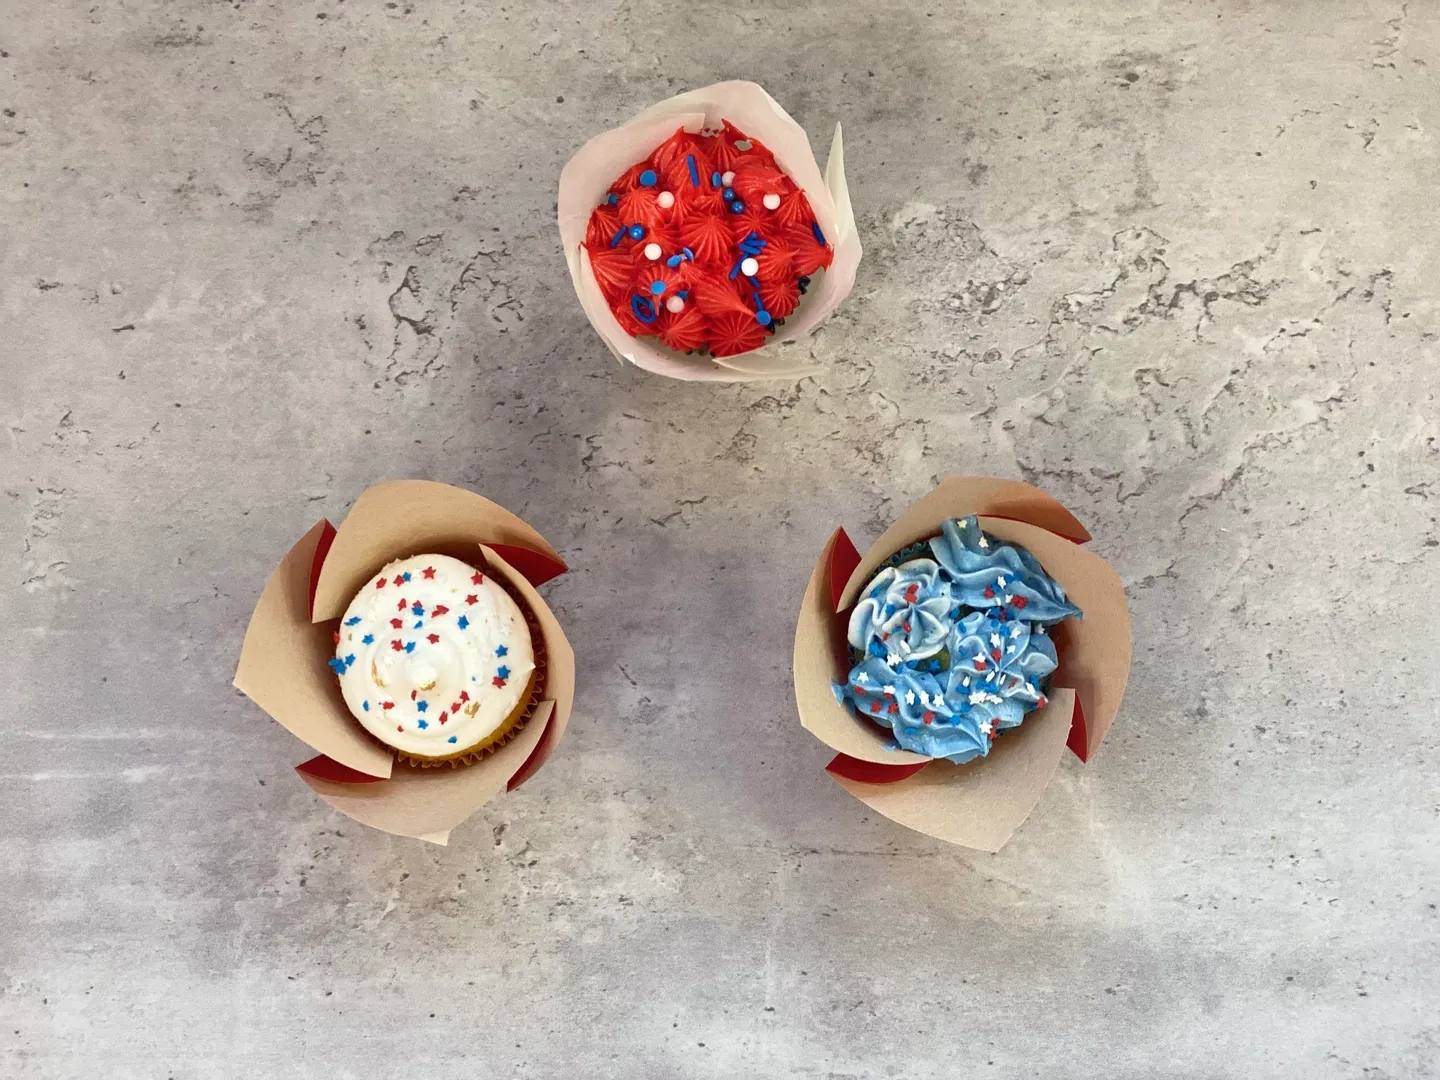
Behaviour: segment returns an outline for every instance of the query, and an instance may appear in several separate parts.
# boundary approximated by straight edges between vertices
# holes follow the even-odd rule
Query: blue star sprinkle
[[[411,609],[413,614],[418,616],[423,615],[425,610],[423,606],[420,602],[416,602]]]
[[[345,626],[353,626],[358,624],[362,621],[361,617],[357,615],[345,620]]]
[[[457,620],[457,625],[459,629],[464,630],[468,628],[469,624],[468,617],[462,614]]]
[[[404,650],[407,653],[413,653],[416,645],[417,644],[413,641],[405,643]]]
[[[420,730],[424,730],[428,728],[428,723],[425,719],[421,719],[417,721],[417,726]]]
[[[423,713],[428,711],[428,701],[421,700],[416,702],[417,711]]]
[[[448,743],[453,744],[457,743],[459,737],[455,736],[450,736],[447,741]]]
[[[408,582],[411,581],[411,573],[407,571],[401,575],[404,582]]]
[[[510,675],[510,671],[507,666],[502,665],[497,670],[498,676],[503,679],[508,679]]]
[[[362,638],[362,644],[366,645],[370,645],[374,643],[374,635],[367,633]]]
[[[338,675],[344,674],[346,667],[345,662],[339,658],[332,658],[327,663],[330,668]]]
[[[508,647],[503,644],[496,646],[495,655],[498,657],[505,657],[508,653]]]

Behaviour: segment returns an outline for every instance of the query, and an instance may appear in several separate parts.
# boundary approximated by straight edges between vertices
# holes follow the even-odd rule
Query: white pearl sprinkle
[[[727,187],[734,183],[735,173],[732,171],[725,171],[722,175],[722,184]]]
[[[657,243],[652,242],[646,245],[643,251],[644,256],[651,261],[658,261],[663,254],[661,246]]]
[[[757,275],[759,267],[757,260],[752,257],[748,257],[741,261],[740,269],[742,274],[747,277]]]
[[[773,193],[768,193],[762,198],[762,203],[765,208],[772,211],[777,209],[781,202],[781,198],[779,194]]]
[[[669,191],[662,191],[657,197],[657,203],[660,208],[667,209],[673,207],[675,200],[675,195]]]
[[[677,295],[672,295],[666,301],[666,307],[669,312],[676,314],[685,309],[685,300]]]

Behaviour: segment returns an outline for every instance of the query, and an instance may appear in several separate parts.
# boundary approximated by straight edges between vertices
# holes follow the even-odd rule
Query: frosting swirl
[[[1033,555],[1021,547],[992,540],[980,529],[977,518],[973,516],[945,521],[940,535],[929,542],[931,550],[951,582],[956,599],[969,608],[982,610],[1003,607],[1013,608],[1014,617],[1048,625],[1081,612],[1070,602],[1060,584],[1048,576]]]
[[[894,557],[867,584],[850,615],[846,636],[856,658],[845,683],[834,687],[837,699],[872,721],[892,730],[899,747],[960,763],[988,754],[997,732],[1018,726],[1028,712],[1045,705],[1045,684],[1059,660],[1045,626],[1081,612],[1027,550],[986,537],[975,517],[945,522],[941,535],[928,542],[935,559],[914,556],[925,547],[917,544]]]
[[[443,555],[425,554],[391,562],[354,597],[337,629],[335,657],[329,664],[338,677],[345,702],[358,721],[380,741],[413,757],[452,757],[498,736],[527,695],[535,664],[531,634],[519,605],[498,583],[465,562]]]

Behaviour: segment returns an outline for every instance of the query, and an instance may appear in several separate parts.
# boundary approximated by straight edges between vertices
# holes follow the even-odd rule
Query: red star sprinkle
[[[442,604],[443,605],[436,605],[431,611],[432,618],[441,616],[448,613],[449,609],[448,607]]]
[[[459,701],[451,704],[449,711],[452,712],[459,712],[461,706]]]
[[[437,634],[432,633],[427,636],[427,640],[432,644],[436,644],[440,639]]]
[[[1026,598],[1019,596],[1015,596],[1012,600],[1012,606],[1019,610],[1023,610],[1027,604]]]
[[[903,624],[903,629],[906,634],[911,633],[911,624],[907,622]]]
[[[396,629],[401,629],[403,626],[403,621],[398,618],[392,618],[391,623],[392,627]]]
[[[396,575],[392,580],[394,585],[398,586],[403,583],[404,578],[400,575]]]
[[[472,605],[478,602],[478,596],[474,594],[468,594],[465,599],[467,604]]]
[[[492,684],[497,688],[503,688],[506,684],[506,680],[498,675],[492,678]]]
[[[382,703],[382,709],[387,711],[393,709],[396,704],[392,701],[387,701]]]
[[[391,644],[392,650],[398,652],[403,651],[403,643],[398,639],[393,639]]]
[[[462,690],[459,695],[460,702],[468,702],[470,699],[467,691]]]
[[[930,724],[933,722],[935,714],[929,710],[923,713],[922,719],[925,724]]]
[[[447,723],[448,717],[449,715],[447,711],[442,711],[438,718],[438,723],[442,726]]]
[[[484,579],[484,575],[478,571],[473,574],[471,579],[472,583],[478,585],[483,584]]]
[[[997,649],[991,650],[991,658],[998,663],[1001,659],[1001,652]]]
[[[433,579],[435,575],[435,569],[432,567],[426,567],[422,572],[422,577],[427,580]]]
[[[382,577],[374,584],[377,589],[385,587],[388,583],[387,578]]]
[[[397,725],[397,732],[402,732],[405,730],[404,729],[403,725]]]
[[[879,713],[882,709],[882,704],[879,700],[871,702],[871,709],[872,713]]]
[[[977,671],[982,671],[986,669],[986,664],[983,658],[977,658],[974,661],[974,665]]]
[[[899,712],[898,703],[893,701],[888,704],[887,712],[890,714],[895,714]]]
[[[405,598],[401,598],[397,605],[397,610],[401,611],[405,610],[408,604]]]
[[[993,588],[987,586],[985,590],[983,595],[988,599],[992,599],[996,596]]]

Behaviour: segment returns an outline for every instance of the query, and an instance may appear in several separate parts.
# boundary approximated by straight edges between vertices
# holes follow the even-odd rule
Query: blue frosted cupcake
[[[946,521],[939,536],[898,552],[865,586],[848,620],[848,639],[854,661],[845,684],[834,687],[838,699],[875,724],[891,729],[900,748],[960,764],[988,754],[998,732],[1019,726],[1028,713],[1045,705],[1049,677],[1057,667],[1057,655],[1047,629],[1080,611],[1028,550],[985,535],[974,516]]]

